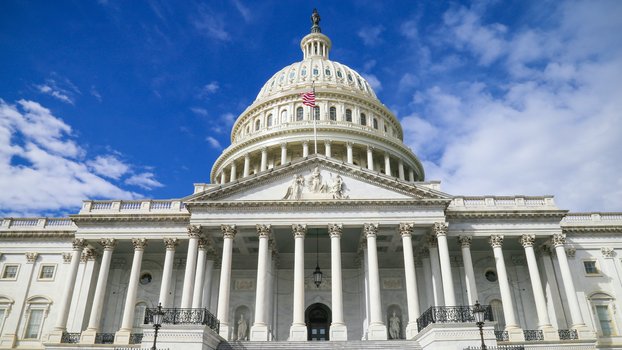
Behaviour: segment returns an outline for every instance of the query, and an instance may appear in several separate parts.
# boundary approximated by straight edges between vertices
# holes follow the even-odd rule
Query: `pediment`
[[[434,200],[449,201],[451,196],[424,186],[402,181],[349,164],[342,163],[322,156],[312,156],[312,157],[287,164],[195,194],[183,200],[187,205],[209,201],[246,202],[267,202],[284,201],[303,202],[326,201],[413,200]]]

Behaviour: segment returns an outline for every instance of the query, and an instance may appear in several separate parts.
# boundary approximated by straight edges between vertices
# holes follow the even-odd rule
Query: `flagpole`
[[[315,153],[317,156],[317,138],[316,123],[316,119],[314,113],[315,109],[315,105],[313,108],[312,114],[313,122],[314,140],[314,145]],[[312,80],[312,87],[313,95],[315,96],[314,80],[313,82]]]

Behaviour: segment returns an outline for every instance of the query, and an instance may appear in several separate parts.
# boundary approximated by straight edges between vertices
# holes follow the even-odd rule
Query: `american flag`
[[[301,94],[302,100],[304,105],[312,107],[315,107],[315,95],[314,91],[309,91],[311,92],[306,92]]]

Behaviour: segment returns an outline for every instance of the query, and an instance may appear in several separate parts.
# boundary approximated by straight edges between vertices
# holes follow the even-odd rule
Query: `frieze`
[[[323,177],[319,166],[316,166],[308,177],[305,178],[303,175],[299,174],[294,175],[290,185],[289,185],[283,198],[285,200],[318,199],[348,199],[349,197],[345,193],[348,189],[342,178],[339,174],[328,173],[330,178],[330,182]]]

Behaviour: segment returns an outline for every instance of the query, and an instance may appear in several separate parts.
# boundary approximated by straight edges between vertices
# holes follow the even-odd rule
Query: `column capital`
[[[282,148],[286,148],[287,146],[287,142],[281,142],[279,143],[281,147]]]
[[[331,238],[335,237],[340,238],[343,232],[343,225],[341,224],[328,224],[328,228],[329,234]]]
[[[267,238],[270,236],[271,230],[271,225],[257,224],[256,227],[257,233],[259,238]]]
[[[37,259],[38,255],[38,253],[34,252],[28,252],[24,254],[26,255],[25,256],[28,264],[34,264]]]
[[[198,242],[198,249],[206,251],[210,245],[209,241],[204,237],[199,237]]]
[[[503,243],[504,236],[502,235],[498,235],[494,234],[490,236],[489,241],[490,244],[492,248],[502,247]]]
[[[350,141],[347,141],[346,144],[347,147],[353,147],[354,143]]]
[[[88,247],[84,249],[81,255],[81,262],[85,262],[95,260],[95,258],[97,254],[93,248],[90,248]]]
[[[553,234],[552,238],[551,239],[552,244],[555,248],[559,246],[563,246],[565,244],[566,238],[565,234],[559,233],[557,234]]]
[[[113,251],[117,244],[117,242],[115,239],[111,238],[104,238],[99,241],[100,245],[105,249],[103,250],[108,250]]]
[[[328,140],[324,140],[324,144],[327,145],[331,145],[332,141],[327,139]]]
[[[187,227],[187,231],[189,238],[199,238],[200,236],[201,230],[201,226],[199,225],[188,225]]]
[[[81,250],[86,246],[86,242],[85,239],[81,238],[74,238],[73,242],[72,240],[72,245],[74,250]]]
[[[133,245],[135,250],[144,250],[144,249],[147,245],[147,239],[143,238],[134,238],[132,239],[132,243]]]
[[[601,252],[604,258],[612,258],[615,256],[615,252],[613,248],[609,247],[602,247],[601,250]]]
[[[365,223],[363,229],[363,231],[365,235],[367,238],[372,237],[376,237],[376,236],[378,232],[378,224],[376,223]]]
[[[445,236],[447,235],[448,225],[447,223],[443,222],[435,222],[433,226],[433,231],[436,236]]]
[[[250,153],[248,152],[244,154],[244,158],[246,159],[250,159]]]
[[[225,224],[221,225],[221,231],[223,235],[223,238],[228,238],[233,239],[237,233],[236,225],[223,225]]]
[[[519,239],[519,243],[525,248],[529,247],[533,247],[533,245],[535,241],[535,235],[533,234],[523,234]]]
[[[367,147],[367,151],[369,152],[374,150],[376,148],[373,146],[368,145]]]
[[[307,230],[307,226],[305,225],[297,224],[293,224],[292,227],[294,238],[301,237],[305,237]]]
[[[402,237],[407,236],[411,236],[413,232],[414,227],[414,223],[410,222],[411,223],[400,223],[399,226],[399,230],[400,234]]]
[[[462,248],[468,248],[471,246],[472,240],[472,236],[464,235],[459,235],[457,239]]]
[[[301,143],[304,145],[308,145],[309,143],[309,141],[307,140],[305,140]]]
[[[175,251],[173,250],[175,250],[177,245],[178,245],[179,240],[176,238],[163,238],[163,241],[167,250]]]
[[[431,248],[437,248],[438,243],[437,241],[437,237],[433,235],[430,235],[426,236],[427,241],[428,249]]]

